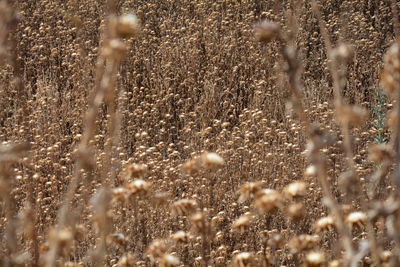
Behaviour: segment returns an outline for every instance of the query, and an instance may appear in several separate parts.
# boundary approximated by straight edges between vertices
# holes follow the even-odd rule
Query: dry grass
[[[400,266],[400,196],[399,192],[400,130],[400,50],[395,36],[399,26],[397,10],[400,6],[394,1],[231,1],[227,0],[209,1],[112,1],[14,1],[0,0],[0,266],[7,266],[323,266]]]

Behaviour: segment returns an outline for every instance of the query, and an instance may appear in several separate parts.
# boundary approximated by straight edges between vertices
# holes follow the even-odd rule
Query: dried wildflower
[[[205,168],[208,169],[212,169],[217,168],[223,166],[225,162],[224,159],[217,154],[215,153],[204,153],[201,157],[201,161],[202,161]]]
[[[367,219],[367,215],[363,212],[359,211],[349,213],[346,219],[347,221],[352,227],[357,226],[361,228],[364,224]]]
[[[307,166],[307,167],[304,174],[305,174],[306,177],[315,177],[317,174],[317,170],[315,165],[311,165]]]
[[[260,213],[267,213],[272,212],[278,208],[279,207],[281,207],[281,203],[282,199],[280,194],[278,191],[271,189],[265,189],[261,191],[260,191],[258,195],[256,197],[254,204],[257,209]]]
[[[192,159],[181,166],[182,170],[189,173],[201,170],[202,169],[215,169],[223,166],[225,163],[224,159],[218,155],[219,154],[208,152],[206,152],[201,155]]]
[[[289,246],[294,253],[299,252],[306,250],[310,250],[314,248],[318,243],[320,240],[319,236],[317,235],[308,235],[304,234],[302,235],[296,236],[292,238],[289,242]]]
[[[241,267],[252,266],[253,262],[253,254],[248,252],[240,252],[233,257],[232,262],[232,266],[239,267]]]
[[[241,232],[239,233],[244,233],[244,232],[249,226],[250,225],[252,216],[249,212],[241,216],[236,220],[233,223],[232,228],[235,230]]]
[[[208,228],[208,224],[205,217],[203,213],[199,212],[197,212],[190,217],[190,219],[192,226],[193,231],[196,232],[200,233],[205,232]]]
[[[116,29],[117,35],[123,38],[127,38],[135,36],[139,31],[140,26],[138,25],[140,24],[136,15],[132,14],[123,14],[117,18]]]
[[[129,189],[130,194],[133,195],[146,194],[150,188],[152,184],[141,179],[135,179],[135,180],[129,183],[125,186],[128,191]]]
[[[279,25],[273,22],[268,20],[265,20],[255,26],[255,35],[256,39],[260,42],[268,43],[278,36],[280,29]]]
[[[391,46],[387,52],[384,57],[384,69],[382,73],[381,78],[382,87],[386,89],[389,94],[393,94],[395,92],[399,90],[400,78],[400,52],[398,43],[396,42]]]
[[[152,202],[155,206],[161,206],[167,204],[169,195],[168,194],[167,192],[158,192],[153,195]]]
[[[303,203],[292,203],[294,204],[290,204],[287,208],[287,212],[288,216],[292,219],[297,219],[303,216],[305,208],[305,207]]]
[[[167,250],[167,246],[164,240],[156,239],[151,242],[146,251],[146,252],[150,257],[151,260],[154,261],[160,258],[166,254]]]
[[[145,164],[130,164],[125,167],[126,177],[127,180],[131,180],[136,178],[140,178],[144,176],[148,170],[148,166]]]
[[[129,191],[126,188],[122,187],[118,187],[113,189],[112,190],[112,201],[114,202],[118,202],[123,203],[127,200],[129,195]]]
[[[333,217],[329,216],[327,216],[319,219],[315,224],[315,228],[317,231],[318,232],[325,231],[329,231],[333,229],[335,227],[335,223]]]
[[[301,197],[305,196],[307,192],[307,185],[305,182],[301,181],[298,181],[291,183],[285,187],[284,192],[286,198],[289,199]]]
[[[197,202],[194,200],[186,199],[182,199],[173,203],[171,208],[172,214],[177,215],[189,215],[193,213],[196,210],[197,206]]]
[[[170,254],[164,254],[159,260],[159,266],[162,267],[169,267],[178,266],[180,263],[179,259],[175,256]]]
[[[132,253],[128,253],[124,255],[123,255],[119,260],[117,264],[118,266],[119,267],[131,267],[135,266],[136,260],[133,254]]]
[[[382,262],[387,263],[390,261],[393,256],[393,253],[391,251],[385,250],[386,251],[382,251],[380,254],[380,258]]]
[[[348,45],[341,43],[338,47],[334,48],[330,56],[333,59],[339,62],[340,63],[348,64],[353,58],[354,56],[354,51],[352,47]]]
[[[265,183],[261,181],[256,181],[258,182],[251,182],[244,184],[240,187],[239,194],[240,192],[239,202],[242,203],[253,197],[255,195],[261,190],[262,190],[261,186]]]
[[[169,237],[173,240],[178,243],[187,243],[191,237],[189,234],[183,231],[178,231],[174,233]]]
[[[324,253],[316,251],[313,251],[306,254],[306,262],[308,266],[314,266],[312,267],[323,266],[325,263],[325,257]]]
[[[116,60],[121,60],[125,54],[127,49],[125,44],[121,40],[115,39],[113,39],[109,41],[107,46],[103,49],[102,55],[106,58],[108,58]]]
[[[343,263],[339,260],[332,260],[334,261],[330,261],[328,265],[328,267],[344,267]]]

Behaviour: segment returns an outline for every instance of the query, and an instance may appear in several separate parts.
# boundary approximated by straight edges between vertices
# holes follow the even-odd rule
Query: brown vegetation
[[[0,0],[0,266],[9,266],[384,266],[400,266],[400,195],[398,191],[400,165],[400,51],[395,34],[400,28],[396,1],[332,1],[242,1],[222,0],[164,1],[156,0],[96,1]]]

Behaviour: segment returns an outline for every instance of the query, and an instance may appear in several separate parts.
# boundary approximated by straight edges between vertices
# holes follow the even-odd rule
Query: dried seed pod
[[[352,47],[348,45],[341,43],[340,45],[333,49],[333,50],[330,56],[330,57],[340,63],[348,64],[353,58],[354,56],[354,51]]]

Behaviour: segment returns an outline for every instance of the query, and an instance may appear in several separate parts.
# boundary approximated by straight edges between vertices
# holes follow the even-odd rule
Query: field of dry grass
[[[231,0],[124,0],[68,0],[0,0],[0,266],[66,267],[81,266],[221,266],[243,267],[290,266],[400,266],[400,50],[396,38],[400,25],[398,20],[400,4],[393,0],[301,0],[267,1]]]

